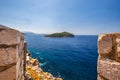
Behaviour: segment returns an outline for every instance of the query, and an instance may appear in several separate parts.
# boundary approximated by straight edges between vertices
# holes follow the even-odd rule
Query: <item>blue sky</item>
[[[37,33],[49,33],[65,31],[71,32],[77,34],[99,34],[103,33],[120,32],[120,0],[0,0],[0,24],[8,26],[13,28],[18,29],[21,31],[31,31]]]

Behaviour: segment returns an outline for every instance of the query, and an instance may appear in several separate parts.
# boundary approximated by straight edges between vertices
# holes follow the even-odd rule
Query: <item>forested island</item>
[[[75,37],[74,34],[67,32],[61,32],[59,33],[48,34],[44,36],[46,37]]]

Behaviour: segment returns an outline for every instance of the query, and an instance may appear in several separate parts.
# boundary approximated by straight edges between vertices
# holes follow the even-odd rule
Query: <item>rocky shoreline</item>
[[[37,59],[32,58],[28,52],[26,55],[26,74],[27,80],[63,80],[60,78],[53,77],[53,75],[47,72],[44,72],[41,68],[39,63]]]

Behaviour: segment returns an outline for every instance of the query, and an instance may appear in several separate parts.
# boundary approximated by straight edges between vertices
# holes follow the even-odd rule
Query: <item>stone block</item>
[[[111,51],[112,51],[112,37],[109,35],[108,35],[102,34],[104,35],[100,35],[98,39],[98,51],[99,55],[100,55],[104,57],[105,57],[109,56]]]
[[[25,58],[26,60],[25,56],[26,57],[25,52],[26,50],[25,51],[26,47],[25,49],[26,46],[24,44],[24,35],[18,31],[13,29],[8,28],[0,25],[0,80],[25,80]]]
[[[120,80],[120,63],[113,60],[102,58],[99,57],[98,64],[98,69],[97,67],[98,73],[98,74],[102,76],[108,80]],[[99,80],[99,79],[98,78],[98,80]]]
[[[120,34],[116,34],[116,60],[120,62]]]

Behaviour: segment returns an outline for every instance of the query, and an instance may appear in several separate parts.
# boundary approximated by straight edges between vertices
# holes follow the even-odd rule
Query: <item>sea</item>
[[[43,34],[25,33],[25,39],[27,42],[27,47],[30,52],[31,56],[34,58],[38,59],[38,60],[40,63],[41,68],[46,72],[50,72],[53,76],[58,77],[60,77],[64,80],[97,80],[97,59],[98,55],[97,48],[97,40],[98,36],[96,35],[77,35],[73,38],[56,38],[44,37],[44,34]]]

